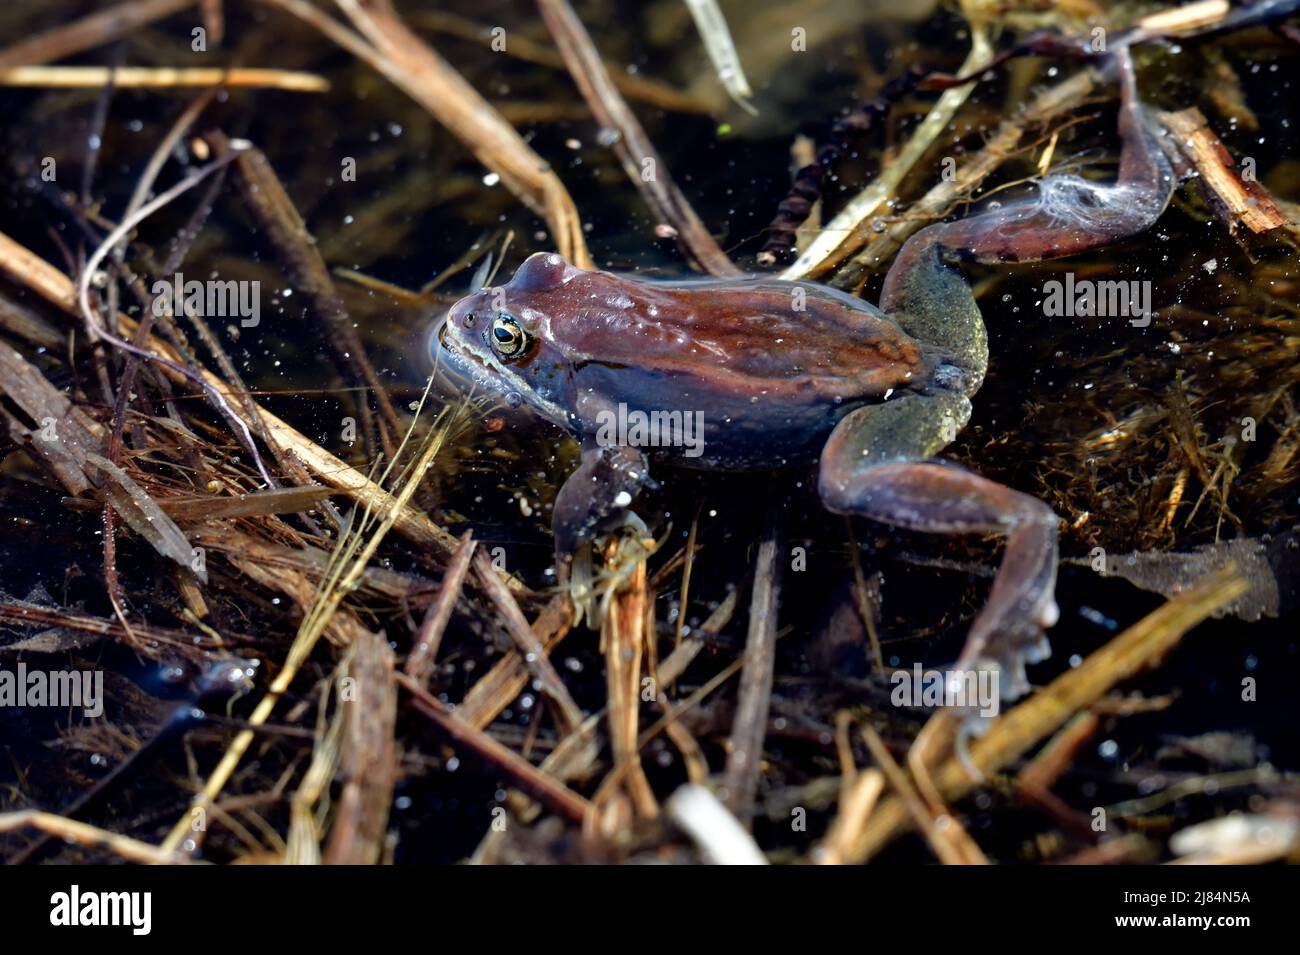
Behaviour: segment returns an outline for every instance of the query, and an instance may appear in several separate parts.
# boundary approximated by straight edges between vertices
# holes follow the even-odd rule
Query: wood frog
[[[1048,176],[1035,195],[967,218],[926,227],[907,240],[886,276],[879,307],[819,284],[763,278],[654,282],[573,267],[556,254],[534,253],[504,286],[479,290],[453,305],[437,336],[450,362],[488,388],[529,405],[582,442],[582,463],[563,485],[554,506],[553,525],[559,565],[625,514],[639,491],[651,483],[651,459],[682,467],[728,470],[774,469],[820,455],[818,493],[828,510],[919,531],[947,534],[996,533],[1006,537],[1005,553],[986,604],[973,621],[955,671],[996,670],[1004,700],[1027,692],[1025,666],[1051,654],[1044,631],[1055,623],[1058,519],[1043,502],[936,457],[968,421],[988,363],[985,325],[958,262],[1025,262],[1075,254],[1120,240],[1150,227],[1166,208],[1175,176],[1138,96],[1131,59],[1126,48],[1114,54],[1121,91],[1119,119],[1122,153],[1116,182],[1100,183],[1068,175]],[[700,420],[703,440],[675,448],[668,442],[609,440],[609,424],[638,414],[644,423]]]

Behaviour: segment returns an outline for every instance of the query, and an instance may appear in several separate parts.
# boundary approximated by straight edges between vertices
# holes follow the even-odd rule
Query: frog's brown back
[[[643,282],[607,273],[575,271],[562,286],[532,290],[533,315],[546,322],[542,333],[583,359],[663,372],[707,377],[714,386],[739,393],[760,390],[763,394],[848,399],[880,396],[890,389],[904,388],[922,371],[925,360],[922,348],[891,320],[868,303],[820,285],[760,279]]]

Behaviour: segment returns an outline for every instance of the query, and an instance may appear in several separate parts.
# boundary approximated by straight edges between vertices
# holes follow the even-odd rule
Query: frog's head
[[[456,302],[437,331],[437,341],[449,362],[483,388],[503,395],[512,405],[527,402],[547,418],[566,428],[571,424],[571,374],[574,358],[552,333],[552,313],[563,307],[566,284],[582,273],[555,253],[538,253],[529,257],[505,286],[486,287]]]

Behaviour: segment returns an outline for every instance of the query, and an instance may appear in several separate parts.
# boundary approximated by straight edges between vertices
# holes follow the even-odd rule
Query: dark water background
[[[1118,247],[1060,263],[1012,269],[972,269],[990,334],[991,368],[971,424],[948,454],[988,476],[1044,498],[1066,519],[1062,557],[1084,557],[1091,551],[1182,550],[1220,538],[1287,535],[1300,514],[1295,467],[1280,485],[1251,485],[1251,476],[1277,439],[1276,424],[1261,423],[1261,447],[1246,456],[1233,520],[1220,521],[1211,498],[1188,525],[1186,503],[1169,530],[1154,531],[1179,456],[1159,427],[1107,453],[1086,447],[1087,438],[1163,401],[1181,379],[1209,444],[1226,434],[1257,397],[1279,387],[1296,400],[1297,276],[1295,252],[1247,239],[1244,248],[1185,189],[1155,229]],[[254,4],[230,3],[227,47],[203,57],[188,51],[189,16],[151,26],[126,47],[126,63],[197,65],[230,62],[313,70],[334,84],[327,95],[232,90],[199,123],[257,143],[284,180],[331,266],[352,268],[405,288],[419,288],[472,246],[514,232],[504,269],[549,246],[544,227],[416,104],[302,24]],[[720,244],[747,268],[789,183],[789,144],[797,132],[824,138],[831,122],[911,64],[955,71],[970,41],[958,16],[939,10],[914,22],[851,23],[795,63],[751,71],[762,116],[755,122],[720,99],[714,115],[683,115],[632,104],[674,176]],[[845,525],[819,508],[805,468],[772,479],[666,474],[664,496],[647,504],[678,547],[698,507],[706,551],[696,573],[692,624],[746,578],[758,535],[772,508],[781,511],[788,544],[808,547],[811,574],[786,573],[777,682],[797,731],[768,740],[774,780],[792,785],[835,771],[825,699],[852,706],[867,675],[862,647],[832,638],[849,571]],[[1132,797],[1141,785],[1128,766],[1148,763],[1165,738],[1227,730],[1254,739],[1259,761],[1292,771],[1300,760],[1294,690],[1300,673],[1294,607],[1279,620],[1208,622],[1190,635],[1163,668],[1132,683],[1146,695],[1173,694],[1170,709],[1110,722],[1056,790],[1067,803],[1084,807]],[[573,446],[543,422],[514,413],[500,430],[478,425],[460,438],[424,503],[440,523],[506,549],[508,564],[541,589],[550,583],[549,501],[573,461]],[[1199,104],[1232,153],[1256,157],[1261,180],[1283,198],[1300,198],[1295,102],[1300,56],[1271,38],[1223,44],[1260,128],[1243,129],[1210,102],[1209,68],[1195,48],[1144,52],[1139,83],[1149,103],[1171,109]],[[951,660],[988,585],[985,576],[918,564],[933,559],[988,566],[997,552],[981,542],[951,541],[856,524],[868,570],[881,571],[886,658],[900,665]],[[687,272],[587,117],[516,124],[572,191],[600,266],[670,276]],[[57,601],[106,616],[97,515],[68,512],[59,494],[34,486],[11,457],[2,486],[8,526],[0,535],[0,591],[19,599],[41,586]],[[94,93],[0,90],[7,179],[0,197],[0,229],[57,263],[51,228],[66,239],[76,229],[49,190],[32,187],[31,162],[51,155],[79,181]],[[263,303],[262,327],[224,344],[270,409],[340,455],[338,379],[300,296],[278,294]],[[575,4],[606,57],[681,88],[700,81],[707,61],[678,3]],[[457,859],[472,849],[487,823],[497,784],[470,766],[403,782],[400,859]],[[400,408],[417,396],[429,366],[426,344],[435,317],[470,281],[464,272],[445,285],[446,296],[417,308],[344,285],[350,309]],[[1161,603],[1161,599],[1067,562],[1057,590],[1063,618],[1051,635],[1056,655],[1030,675],[1041,684]],[[192,95],[122,90],[112,99],[93,195],[110,217],[121,209],[155,142]],[[1109,279],[1151,279],[1159,317],[1145,330],[1120,321],[1044,319],[1039,304],[1042,282],[1069,269]],[[578,96],[564,73],[502,57],[467,39],[422,31],[493,102],[576,105]],[[264,289],[283,289],[272,252],[228,188],[184,270],[196,277],[261,278]],[[1030,92],[1076,68],[1030,76],[1020,64],[979,85],[951,134],[906,183],[904,197],[914,199],[933,183],[939,153],[968,151]],[[831,210],[866,183],[885,150],[899,147],[934,97],[904,100],[887,126],[848,150],[827,200]],[[84,779],[99,769],[48,745],[59,722],[0,710],[0,783],[14,783],[17,768],[73,757]],[[1115,157],[1114,104],[1102,97],[1062,136],[1055,156],[1110,168]],[[990,851],[1012,860],[1043,822],[1003,799],[983,797],[973,828]],[[434,9],[544,37],[529,3],[401,3],[413,22]],[[93,3],[12,3],[0,15],[0,47],[94,8]],[[584,707],[603,705],[603,666],[592,636],[571,636],[560,664]],[[1182,800],[1168,811],[1186,819],[1260,805],[1256,791]],[[97,649],[97,658],[154,694],[154,669],[122,651]],[[137,542],[123,540],[125,586],[148,587],[148,559]],[[161,245],[188,212],[174,207],[146,225],[143,239]],[[745,635],[740,611],[712,656],[729,661]],[[1030,175],[1037,151],[1007,168],[992,185]],[[454,701],[476,674],[451,673],[443,691]],[[676,580],[658,598],[661,627],[676,605]],[[339,182],[340,157],[358,159],[358,182]],[[1259,702],[1240,701],[1242,677],[1258,678]],[[110,61],[102,49],[73,59],[91,65]],[[529,713],[515,708],[502,720],[526,725]],[[669,781],[680,767],[666,765],[651,775]],[[1188,501],[1202,493],[1193,476]]]

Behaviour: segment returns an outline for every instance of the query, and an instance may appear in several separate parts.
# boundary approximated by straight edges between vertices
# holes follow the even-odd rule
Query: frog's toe
[[[1031,665],[1034,665],[1045,661],[1051,657],[1052,653],[1050,642],[1044,633],[1038,642],[1027,647],[1023,654],[1025,662]]]
[[[999,687],[1002,701],[1012,701],[1028,693],[1031,688],[1027,677],[1026,666],[1029,655],[1025,654],[1014,658],[1000,667],[1001,678]]]
[[[1049,629],[1057,624],[1060,618],[1060,611],[1059,606],[1049,593],[1047,598],[1040,607],[1037,618],[1037,624],[1044,629]],[[1050,657],[1050,649],[1048,654]]]

